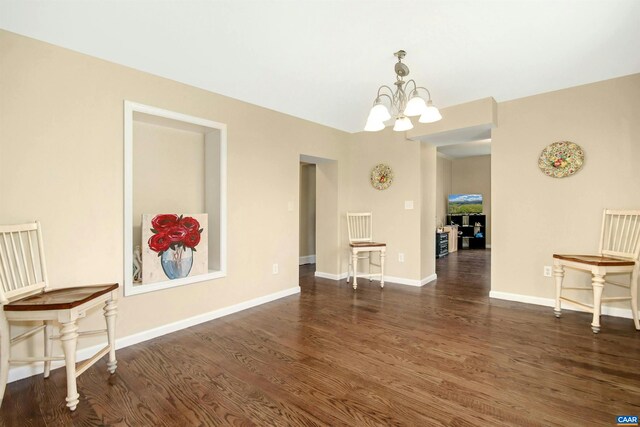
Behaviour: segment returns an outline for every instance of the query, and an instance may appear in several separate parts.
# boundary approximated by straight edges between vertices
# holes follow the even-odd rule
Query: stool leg
[[[556,290],[556,298],[554,312],[555,315],[558,319],[561,315],[561,301],[560,299],[562,290],[562,286],[564,275],[564,266],[561,265],[554,262],[553,275],[555,280]]]
[[[357,251],[354,250],[352,254],[353,275],[353,290],[357,289],[357,273],[358,255]]]
[[[51,338],[53,326],[52,327],[51,321],[45,321],[44,338],[44,354],[46,358],[51,357],[52,351],[52,342]],[[44,378],[48,378],[50,374],[51,360],[45,360],[44,365]]]
[[[638,272],[634,271],[631,276],[630,290],[631,292],[631,304],[632,314],[634,325],[636,330],[640,330],[640,323],[638,315]]]
[[[105,305],[104,309],[104,313],[107,329],[107,333],[109,348],[109,355],[107,365],[108,370],[112,375],[115,371],[117,366],[117,362],[115,354],[115,325],[117,310],[117,304],[115,298],[112,297],[112,299],[108,300]]]
[[[5,313],[0,313],[0,383],[0,405],[1,405],[3,398],[8,378],[10,351],[10,326],[4,314]]]
[[[380,253],[380,264],[381,272],[380,283],[380,287],[383,288],[384,286],[384,274],[385,254],[385,250],[381,250]]]
[[[599,273],[593,273],[592,284],[594,296],[593,319],[591,324],[593,333],[598,333],[600,330],[600,321],[601,305],[601,301],[604,285],[605,280],[603,275]]]
[[[76,353],[78,330],[75,320],[66,323],[62,323],[61,334],[61,339],[63,351],[65,359],[67,383],[67,398],[66,396],[67,405],[71,411],[75,410],[79,401],[79,395],[77,391],[76,376]]]

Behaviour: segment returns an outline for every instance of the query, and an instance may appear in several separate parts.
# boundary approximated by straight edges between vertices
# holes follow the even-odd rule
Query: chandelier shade
[[[419,123],[431,123],[436,122],[442,119],[442,117],[438,109],[434,106],[433,106],[431,101],[428,101],[424,111],[419,119]]]
[[[384,121],[378,121],[370,118],[367,122],[364,129],[366,131],[374,132],[377,131],[384,129],[385,127]]]
[[[407,104],[404,114],[409,117],[418,116],[424,113],[427,108],[427,104],[425,103],[424,99],[417,95],[416,95],[411,98]]]
[[[409,130],[413,128],[413,125],[411,121],[408,117],[403,116],[396,118],[395,124],[393,130],[396,131],[405,131]]]
[[[383,122],[389,120],[391,116],[386,106],[379,100],[374,104],[371,110],[367,121],[372,120]]]
[[[396,75],[395,90],[386,85],[380,86],[367,120],[364,131],[378,131],[385,128],[385,121],[395,118],[393,131],[405,131],[413,128],[413,124],[408,117],[420,116],[419,123],[431,123],[442,119],[440,112],[433,104],[429,90],[424,87],[419,87],[413,79],[407,81],[403,80],[409,73],[409,67],[401,62],[407,53],[401,50],[393,54],[399,59],[394,68]],[[426,92],[427,98],[421,96],[420,91]]]

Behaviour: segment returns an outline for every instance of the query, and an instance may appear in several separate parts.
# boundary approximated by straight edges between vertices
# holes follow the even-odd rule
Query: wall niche
[[[208,120],[125,100],[124,107],[124,292],[126,296],[159,290],[220,278],[226,276],[226,125]],[[201,274],[149,283],[133,282],[134,249],[138,246],[144,248],[147,243],[142,241],[142,215],[159,213],[194,214],[207,213],[207,230],[208,271]]]

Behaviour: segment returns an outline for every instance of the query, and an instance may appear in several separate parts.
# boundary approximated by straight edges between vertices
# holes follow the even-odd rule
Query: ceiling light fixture
[[[406,54],[402,49],[393,54],[399,59],[395,65],[396,79],[396,87],[395,91],[386,85],[380,86],[367,120],[364,131],[378,131],[385,128],[384,122],[392,118],[391,109],[395,118],[394,131],[404,131],[412,129],[413,125],[409,117],[420,115],[419,123],[432,123],[442,119],[440,112],[433,104],[429,90],[423,87],[418,87],[413,79],[407,81],[403,80],[409,73],[409,68],[402,61]],[[418,90],[425,90],[428,96],[427,100],[420,96]],[[382,98],[388,99],[390,109],[383,103]],[[411,84],[413,88],[409,89]]]

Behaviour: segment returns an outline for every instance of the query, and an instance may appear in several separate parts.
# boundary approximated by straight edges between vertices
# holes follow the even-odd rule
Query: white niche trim
[[[226,124],[216,122],[125,100],[124,105],[124,277],[124,295],[128,296],[225,277],[227,270],[227,133]],[[134,149],[134,122],[141,122],[169,128],[201,133],[204,139],[205,167],[204,175],[205,183],[205,209],[209,216],[209,272],[204,274],[149,284],[133,284],[133,202],[134,186],[133,177]]]

